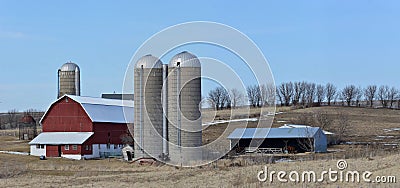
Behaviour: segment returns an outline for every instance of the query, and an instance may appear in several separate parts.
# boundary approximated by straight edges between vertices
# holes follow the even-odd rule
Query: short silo
[[[136,64],[134,69],[134,89],[135,93],[134,98],[134,106],[135,110],[134,115],[134,138],[135,142],[134,153],[134,158],[159,158],[162,154],[162,149],[163,121],[161,100],[163,79],[163,72],[162,63],[158,58],[151,55],[146,55],[139,59]]]
[[[202,159],[202,153],[200,147],[202,144],[202,130],[200,106],[201,98],[201,65],[199,59],[194,55],[185,51],[174,56],[169,63],[168,70],[168,121],[169,156],[172,163],[179,164],[185,166],[189,166]]]
[[[70,62],[66,62],[68,63],[63,64],[61,68],[58,71],[58,98],[61,97],[66,94],[80,96],[80,71],[79,66],[74,63]]]

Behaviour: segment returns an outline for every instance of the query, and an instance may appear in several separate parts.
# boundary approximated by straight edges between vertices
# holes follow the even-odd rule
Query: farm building
[[[336,142],[336,137],[334,133],[324,130],[322,130],[325,135],[326,135],[327,139],[327,143],[328,145],[335,144]],[[278,127],[281,128],[308,128],[312,126],[307,125],[290,124],[285,124],[285,125]]]
[[[233,131],[228,137],[230,141],[232,149],[243,149],[248,152],[253,152],[258,151],[268,153],[281,153],[286,151],[291,153],[311,151],[316,152],[327,152],[327,140],[326,136],[320,128],[316,127],[306,127],[304,128],[238,128]]]
[[[38,135],[37,134],[36,122],[35,120],[31,115],[25,114],[20,120],[18,124],[19,135],[19,139],[22,140],[31,140]]]
[[[47,157],[63,157],[75,159],[106,157],[116,155],[121,155],[121,151],[123,146],[121,136],[125,135],[128,131],[128,126],[132,126],[133,122],[132,116],[124,116],[124,113],[129,114],[133,114],[133,101],[128,101],[98,98],[76,96],[72,95],[65,95],[52,103],[40,121],[42,125],[42,133],[30,142],[30,147],[31,155],[39,156],[43,155]]]

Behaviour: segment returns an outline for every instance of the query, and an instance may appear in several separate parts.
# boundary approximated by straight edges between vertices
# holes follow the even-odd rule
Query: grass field
[[[281,187],[400,187],[400,183],[364,183],[331,182],[327,181],[315,183],[311,182],[303,184],[290,182],[286,183],[275,182],[258,182],[257,173],[264,168],[265,162],[251,163],[243,158],[225,159],[200,167],[186,168],[177,168],[166,165],[159,164],[151,166],[141,166],[135,163],[129,163],[116,159],[92,160],[83,160],[79,161],[57,158],[51,158],[43,161],[33,156],[15,155],[0,153],[0,187],[132,187],[264,187],[268,186]],[[275,119],[269,118],[263,118],[262,124],[268,124],[272,121],[274,127],[287,123],[295,123],[299,116],[307,116],[315,112],[324,111],[337,122],[338,114],[342,113],[349,117],[350,126],[344,136],[344,140],[348,142],[368,142],[372,145],[338,145],[329,147],[330,152],[323,154],[312,154],[292,155],[287,157],[296,160],[292,162],[285,162],[268,164],[268,169],[278,171],[282,170],[287,172],[295,170],[300,171],[314,170],[318,175],[321,171],[330,169],[337,170],[336,164],[337,160],[345,158],[348,164],[348,170],[371,171],[374,177],[383,175],[400,177],[400,152],[397,146],[383,147],[378,143],[400,143],[400,125],[400,110],[336,107],[320,107],[318,108],[299,109],[281,108],[276,110],[286,112],[276,115]],[[0,150],[19,151],[28,151],[29,148],[26,141],[19,141],[13,136],[0,136]],[[229,128],[226,124],[210,125],[203,133],[203,139],[210,142],[221,134],[225,136],[233,129],[239,125],[232,123]],[[221,111],[217,113],[219,119],[224,119],[231,113],[227,111]],[[335,133],[337,126],[334,122],[330,130]],[[250,127],[257,126],[257,122],[249,122]],[[252,109],[252,116],[256,116],[257,109]],[[238,165],[233,167],[232,163]],[[267,158],[272,156],[262,156]]]

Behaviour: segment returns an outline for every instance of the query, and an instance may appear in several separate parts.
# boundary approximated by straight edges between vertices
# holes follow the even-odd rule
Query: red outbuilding
[[[42,128],[42,133],[30,142],[30,147],[31,155],[39,156],[43,155],[47,157],[63,157],[76,159],[105,157],[110,156],[121,155],[121,150],[123,146],[121,136],[125,135],[128,131],[128,126],[133,126],[133,101],[108,99],[101,98],[85,97],[70,95],[65,95],[52,103],[40,121]]]

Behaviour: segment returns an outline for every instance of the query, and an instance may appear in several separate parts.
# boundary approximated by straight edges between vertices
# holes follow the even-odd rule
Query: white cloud
[[[22,32],[8,31],[1,31],[0,29],[0,38],[5,38],[18,39],[27,38],[27,35],[26,34]]]

